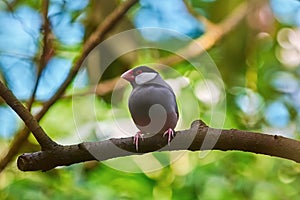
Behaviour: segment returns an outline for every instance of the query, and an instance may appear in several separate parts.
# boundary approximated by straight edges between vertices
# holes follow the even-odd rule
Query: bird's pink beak
[[[134,78],[133,71],[131,70],[129,70],[125,72],[121,75],[121,79],[122,78],[130,82],[134,81],[135,77]]]

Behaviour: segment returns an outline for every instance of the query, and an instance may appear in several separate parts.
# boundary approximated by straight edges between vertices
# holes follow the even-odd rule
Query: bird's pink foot
[[[136,151],[138,151],[138,147],[139,139],[140,137],[143,141],[144,140],[143,135],[141,131],[139,131],[135,134],[133,144],[135,144],[136,147]]]
[[[171,140],[174,136],[174,130],[170,128],[163,134],[163,136],[168,135],[168,145],[170,145]]]

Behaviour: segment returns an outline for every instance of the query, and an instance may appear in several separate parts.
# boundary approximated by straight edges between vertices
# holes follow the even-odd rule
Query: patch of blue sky
[[[287,108],[283,103],[279,101],[275,101],[268,105],[265,111],[265,118],[268,123],[273,127],[279,128],[283,128],[287,126],[290,120],[290,117],[289,112]]]
[[[0,54],[15,55],[17,56],[20,55],[24,57],[33,57],[36,53],[38,49],[38,43],[40,35],[41,19],[39,14],[34,10],[28,7],[19,7],[14,13],[6,12],[0,12],[0,26],[2,27],[0,30]]]
[[[270,2],[271,8],[274,14],[278,21],[285,24],[290,25],[300,26],[300,1],[298,0],[270,0]]]
[[[66,12],[61,12],[50,17],[50,19],[52,26],[52,30],[59,41],[66,45],[73,45],[80,44],[82,41],[84,36],[85,30],[83,25],[79,22],[73,22],[71,16],[71,14]]]
[[[147,39],[151,41],[157,41],[170,39],[173,37],[180,36],[178,35],[183,34],[189,37],[194,38],[199,37],[204,31],[204,25],[190,14],[182,0],[166,0],[162,1],[140,0],[141,8],[137,12],[134,18],[134,23],[137,28],[159,28],[163,30],[156,29],[156,31],[147,32],[149,31],[142,32],[143,36]],[[174,35],[169,30],[168,34],[163,29],[169,29],[174,31]],[[177,35],[175,32],[181,33]]]
[[[57,90],[62,83],[63,83],[67,76],[70,70],[72,62],[68,59],[59,57],[53,57],[48,63],[41,76],[41,78],[38,87],[36,96],[38,100],[40,100],[44,101],[49,99]]]
[[[50,5],[53,6],[51,5],[56,5],[60,7],[60,8],[64,8],[67,11],[78,11],[83,9],[88,5],[89,1],[87,0],[81,0],[77,1],[71,0],[63,0],[65,1],[59,0],[50,0]]]
[[[10,107],[6,106],[0,106],[0,125],[1,123],[0,130],[0,137],[4,138],[5,139],[11,138],[16,131],[18,126],[18,118],[16,114]]]
[[[0,70],[1,70],[8,85],[8,86],[13,92],[18,99],[24,100],[28,99],[31,95],[32,91],[33,90],[36,78],[36,69],[35,64],[28,60],[20,58],[8,56],[1,56],[0,59]]]

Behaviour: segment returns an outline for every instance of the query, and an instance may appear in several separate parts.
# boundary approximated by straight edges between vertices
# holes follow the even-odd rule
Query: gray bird
[[[149,133],[154,134],[160,133],[164,135],[162,136],[168,135],[168,145],[174,135],[174,129],[177,123],[179,117],[177,104],[175,95],[172,89],[162,78],[159,73],[152,69],[148,67],[144,66],[139,66],[139,67],[129,70],[122,74],[120,77],[130,82],[133,88],[128,101],[129,109],[133,120],[135,124],[140,131],[134,136],[134,142],[136,146],[136,150],[138,150],[138,143],[139,138],[143,138],[143,134]]]

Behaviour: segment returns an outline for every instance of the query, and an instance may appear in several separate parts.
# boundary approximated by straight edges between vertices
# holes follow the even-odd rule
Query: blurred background
[[[117,88],[120,74],[130,68],[143,63],[162,63],[173,67],[160,72],[173,87],[179,100],[181,118],[177,130],[188,128],[193,120],[200,118],[211,126],[218,128],[232,128],[262,132],[268,134],[277,134],[299,140],[300,116],[299,117],[300,104],[300,0],[252,0],[248,1],[236,0],[227,1],[217,0],[139,0],[104,37],[108,40],[127,30],[152,27],[171,30],[170,34],[158,31],[139,31],[144,43],[150,45],[157,44],[167,46],[177,41],[185,41],[178,46],[178,50],[193,42],[201,46],[186,54],[188,56],[206,49],[207,53],[196,55],[201,59],[198,68],[192,65],[193,60],[177,59],[173,52],[162,49],[147,48],[134,50],[120,55],[120,49],[134,49],[138,43],[131,34],[126,35],[122,43],[114,45],[104,42],[103,46],[91,52],[76,77],[62,98],[57,101],[45,115],[40,123],[50,137],[62,144],[72,144],[84,141],[96,141],[114,137],[124,136],[115,122],[130,129],[132,125],[127,106],[127,100],[130,90],[129,86]],[[287,160],[237,151],[227,152],[213,151],[202,157],[196,152],[183,151],[172,153],[154,153],[150,155],[114,159],[103,163],[89,162],[54,169],[48,172],[20,172],[16,166],[16,156],[12,161],[0,174],[0,195],[2,199],[163,199],[300,199],[300,165]],[[80,1],[60,0],[49,0],[48,11],[45,13],[45,1],[23,0],[0,0],[0,78],[25,105],[36,89],[35,100],[32,105],[32,113],[38,113],[44,103],[52,97],[68,75],[73,63],[82,51],[83,44],[114,9],[126,1],[84,0]],[[11,142],[24,125],[16,114],[0,98],[0,147],[1,157],[5,156]],[[19,153],[37,151],[39,146],[31,135],[23,144]],[[47,49],[44,54],[45,66],[40,65],[44,44],[43,37],[47,31]],[[156,165],[155,169],[146,170],[142,160]],[[49,31],[44,26],[43,14],[47,13]],[[107,64],[106,57],[115,58]]]

